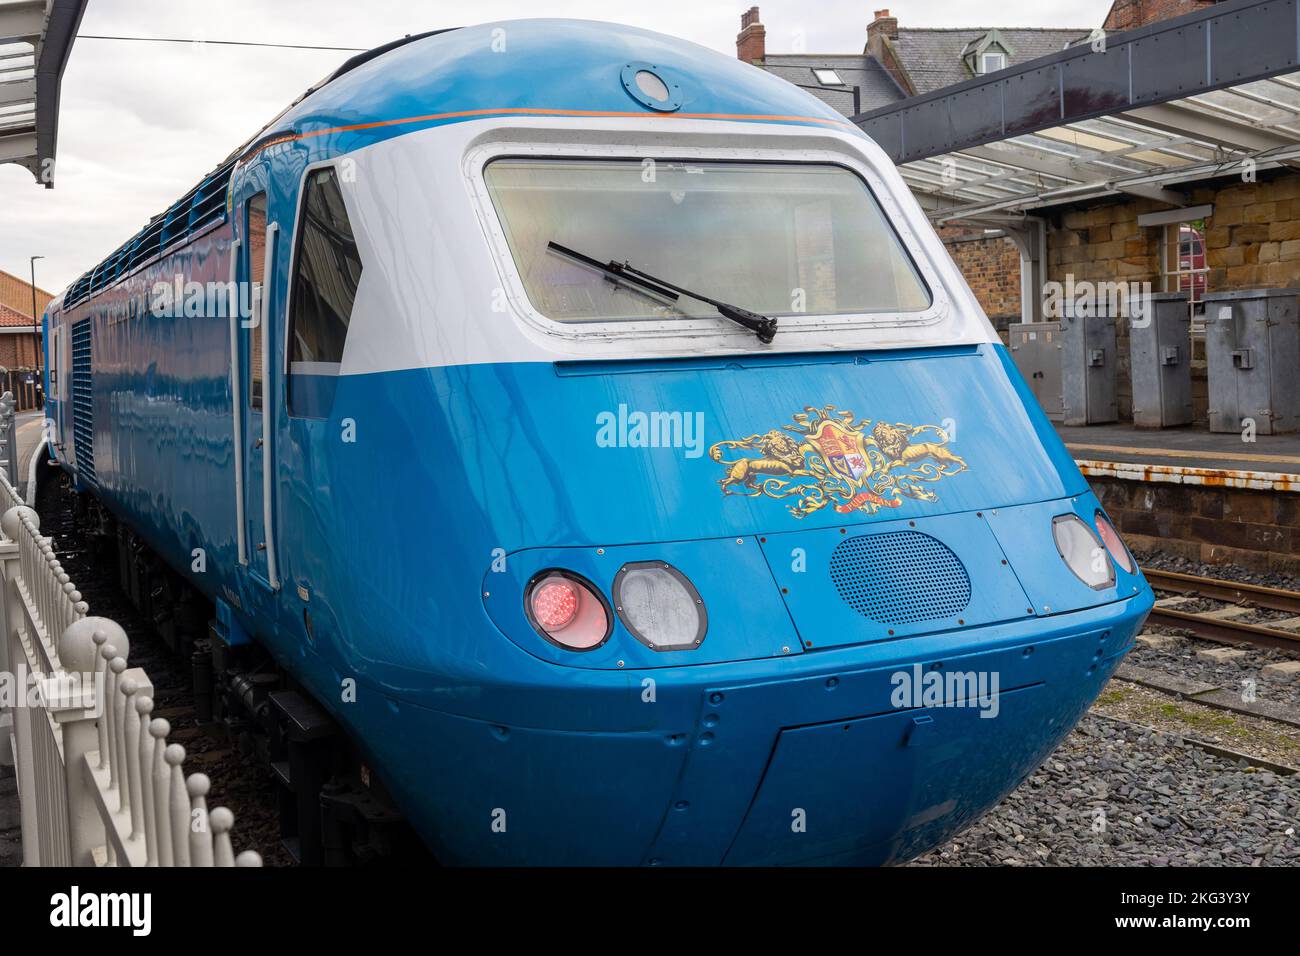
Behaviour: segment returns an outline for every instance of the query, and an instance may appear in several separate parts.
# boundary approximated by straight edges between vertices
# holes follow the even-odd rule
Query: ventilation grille
[[[92,346],[90,318],[71,325],[72,362],[71,369],[71,389],[75,456],[79,480],[97,486],[94,462],[93,425]]]
[[[225,219],[227,191],[235,161],[231,159],[213,172],[165,212],[153,218],[147,226],[94,268],[79,278],[69,289],[63,298],[63,309],[70,308],[91,297],[157,256],[169,247],[190,237],[215,222]]]
[[[964,566],[952,551],[934,538],[917,532],[906,531],[847,538],[835,548],[830,559],[829,574],[842,600],[856,611],[871,620],[886,624],[901,624],[952,617],[967,608],[971,595],[970,581]]]

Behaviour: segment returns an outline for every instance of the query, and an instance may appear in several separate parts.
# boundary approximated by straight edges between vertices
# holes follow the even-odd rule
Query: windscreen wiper
[[[771,344],[778,329],[777,319],[759,314],[731,304],[719,301],[681,287],[631,266],[628,262],[609,261],[605,263],[551,240],[548,247],[614,277],[626,280],[675,301],[680,294],[712,306],[723,316],[755,333],[763,344]]]

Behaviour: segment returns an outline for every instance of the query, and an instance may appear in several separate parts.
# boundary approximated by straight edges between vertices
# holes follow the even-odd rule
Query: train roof
[[[842,116],[812,95],[745,62],[694,43],[639,28],[595,21],[540,19],[491,23],[441,32],[402,44],[340,72],[285,112],[278,125],[280,129],[319,134],[322,130],[381,134],[390,128],[513,113],[682,115],[720,117],[778,117],[842,123]],[[653,109],[628,91],[622,79],[628,64],[651,64],[682,87],[676,110]],[[365,131],[350,128],[378,124]]]
[[[345,152],[417,129],[493,116],[664,116],[803,123],[853,129],[840,114],[804,90],[751,65],[697,44],[635,27],[594,21],[555,19],[534,19],[490,23],[409,36],[352,57],[237,149],[174,205],[66,289],[56,304],[64,308],[76,305],[197,232],[226,219],[226,192],[236,163],[272,143],[327,136],[333,152]],[[653,103],[634,89],[629,78],[646,65],[673,87],[669,104]]]

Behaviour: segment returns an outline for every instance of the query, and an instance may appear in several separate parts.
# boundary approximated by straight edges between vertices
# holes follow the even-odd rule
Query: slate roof
[[[905,93],[873,57],[861,54],[856,55],[777,54],[765,56],[761,68],[806,90],[846,116],[854,115],[853,86],[860,87],[860,112],[866,112],[895,102],[905,97]],[[846,85],[838,87],[821,85],[814,74],[813,69],[834,69]]]
[[[973,78],[974,74],[962,59],[963,53],[971,44],[977,42],[994,28],[900,28],[894,46],[919,94],[923,94]],[[1015,65],[1060,51],[1067,46],[1090,36],[1091,28],[1067,29],[1025,28],[996,28],[1003,42],[1009,46],[1008,65]]]

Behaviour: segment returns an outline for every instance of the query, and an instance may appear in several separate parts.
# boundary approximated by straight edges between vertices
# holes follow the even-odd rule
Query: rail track
[[[1300,592],[1161,570],[1143,568],[1143,573],[1154,590],[1172,595],[1158,599],[1149,619],[1150,624],[1181,629],[1201,638],[1222,643],[1246,644],[1283,650],[1300,654]],[[1237,619],[1260,609],[1290,613],[1293,617],[1267,624],[1253,623]],[[1193,602],[1197,598],[1220,602],[1223,606],[1210,611],[1179,610],[1179,605]]]

